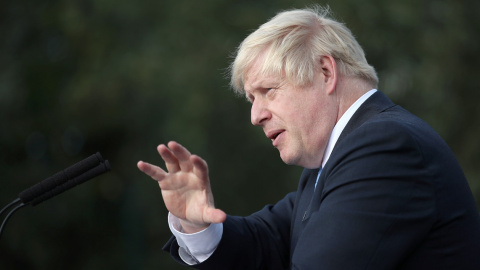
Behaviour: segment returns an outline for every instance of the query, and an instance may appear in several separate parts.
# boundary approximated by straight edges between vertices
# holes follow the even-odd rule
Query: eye
[[[267,88],[264,90],[267,97],[273,97],[273,96],[275,93],[276,88]]]

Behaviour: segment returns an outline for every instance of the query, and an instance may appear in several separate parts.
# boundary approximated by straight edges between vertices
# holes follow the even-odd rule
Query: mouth
[[[271,140],[275,147],[278,143],[278,140],[277,140],[279,137],[285,130],[274,130],[270,131],[266,134],[269,139]]]

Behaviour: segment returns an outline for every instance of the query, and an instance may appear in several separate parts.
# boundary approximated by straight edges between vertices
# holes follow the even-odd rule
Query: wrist
[[[191,222],[185,220],[179,219],[180,227],[181,225],[181,230],[183,233],[190,234],[196,233],[204,230],[210,226],[210,224],[195,224]]]
[[[223,223],[212,223],[205,230],[192,234],[188,234],[181,231],[180,219],[170,213],[168,215],[168,221],[170,229],[176,239],[179,246],[179,255],[185,263],[192,265],[206,260],[211,256],[218,246],[223,234]]]
[[[172,231],[172,233],[174,229],[177,233],[186,234],[192,234],[200,232],[206,229],[211,225],[209,224],[205,224],[204,226],[200,225],[193,225],[187,221],[181,219],[169,212],[168,215],[168,222]]]

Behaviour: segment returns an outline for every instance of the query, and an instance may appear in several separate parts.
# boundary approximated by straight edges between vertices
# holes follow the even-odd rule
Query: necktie
[[[316,190],[316,187],[321,173],[323,168],[321,167],[319,170],[316,181],[314,190]]]
[[[307,209],[304,213],[302,220],[302,222],[308,219],[311,206],[313,200],[315,195],[313,193],[310,201],[310,203]],[[323,168],[320,168],[318,172],[314,188],[314,193],[316,189],[321,172]]]

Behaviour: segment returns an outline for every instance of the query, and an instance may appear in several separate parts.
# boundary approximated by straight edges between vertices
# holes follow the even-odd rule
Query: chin
[[[299,157],[286,154],[282,154],[280,151],[280,156],[283,162],[288,165],[297,165],[302,166],[298,163],[300,163]]]
[[[288,165],[294,165],[302,167],[308,169],[316,169],[320,167],[321,165],[321,160],[317,161],[318,160],[308,160],[302,159],[302,156],[298,155],[292,155],[284,154],[280,153],[280,156],[283,162]]]

